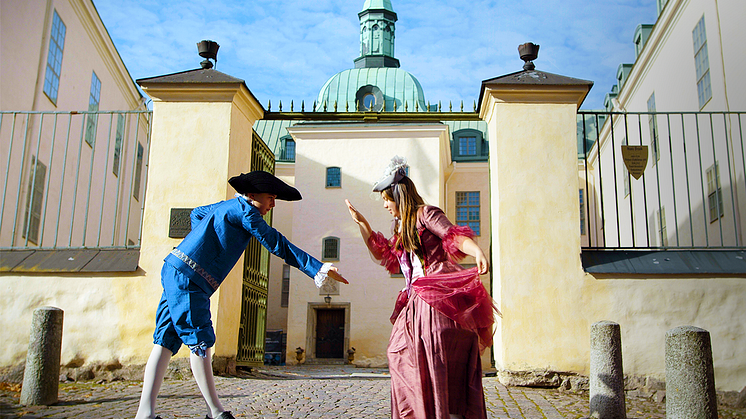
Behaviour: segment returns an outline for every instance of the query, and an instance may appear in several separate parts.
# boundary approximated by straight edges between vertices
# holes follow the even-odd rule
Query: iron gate
[[[245,252],[243,276],[241,312],[238,341],[238,346],[236,364],[240,366],[263,366],[266,329],[266,320],[269,274],[269,251],[262,246],[257,240],[251,240]],[[252,134],[252,153],[250,170],[262,170],[274,174],[274,155],[256,132]],[[265,216],[266,221],[271,225],[272,211]]]

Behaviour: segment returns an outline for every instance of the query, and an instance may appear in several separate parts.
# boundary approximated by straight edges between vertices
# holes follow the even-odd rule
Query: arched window
[[[338,167],[328,167],[326,170],[326,188],[341,188],[341,169]]]
[[[340,238],[330,236],[323,239],[322,244],[322,261],[338,261],[340,253]]]
[[[279,161],[290,162],[294,162],[296,153],[295,152],[295,146],[296,146],[295,142],[290,135],[286,135],[280,139],[281,143],[280,157]]]
[[[457,130],[453,133],[452,152],[452,159],[455,161],[487,161],[488,157],[488,151],[486,142],[484,140],[484,134],[480,130],[469,128]]]

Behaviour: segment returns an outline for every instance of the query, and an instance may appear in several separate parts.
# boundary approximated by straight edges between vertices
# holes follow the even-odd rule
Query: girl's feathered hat
[[[300,192],[296,189],[269,173],[264,171],[254,171],[233,177],[228,180],[229,184],[240,194],[245,195],[252,193],[267,193],[276,195],[278,199],[288,201],[297,201],[302,199]]]
[[[407,175],[406,170],[409,166],[407,165],[406,158],[398,156],[394,156],[389,164],[384,171],[384,175],[375,185],[372,192],[380,192],[393,185],[398,183]]]

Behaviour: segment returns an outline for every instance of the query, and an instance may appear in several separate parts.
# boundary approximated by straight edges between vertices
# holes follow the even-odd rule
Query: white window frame
[[[695,67],[697,82],[697,93],[700,111],[707,104],[712,97],[712,91],[711,86],[709,61],[707,43],[705,21],[703,15],[693,30],[692,34],[693,38],[694,54]]]

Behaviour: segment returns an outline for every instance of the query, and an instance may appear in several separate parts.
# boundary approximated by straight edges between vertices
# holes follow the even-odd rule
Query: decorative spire
[[[397,17],[389,0],[366,0],[363,6],[363,10],[358,14],[360,21],[360,57],[354,60],[355,68],[370,68],[391,67],[396,68],[400,66],[399,62],[394,56],[395,24]]]

